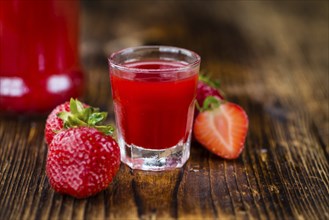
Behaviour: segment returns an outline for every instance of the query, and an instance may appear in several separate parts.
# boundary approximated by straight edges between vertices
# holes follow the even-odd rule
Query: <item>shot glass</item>
[[[193,52],[185,49],[168,46],[141,46],[121,50],[112,54],[109,59],[110,77],[116,122],[118,143],[121,151],[121,160],[131,168],[144,170],[155,171],[167,170],[182,167],[188,159],[190,154],[190,148],[196,91],[200,61],[200,56]]]

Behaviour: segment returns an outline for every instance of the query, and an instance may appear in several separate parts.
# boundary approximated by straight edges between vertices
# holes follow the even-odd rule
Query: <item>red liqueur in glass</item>
[[[111,75],[113,98],[115,105],[117,115],[118,125],[127,144],[132,144],[150,149],[163,149],[172,147],[181,141],[185,142],[189,136],[190,132],[191,115],[193,115],[194,105],[194,99],[196,95],[196,88],[198,77],[197,72],[195,74],[185,73],[188,76],[177,79],[177,73],[172,73],[168,76],[162,73],[160,74],[153,73],[149,74],[141,73],[136,73],[133,79],[127,79],[119,77],[115,73]],[[127,67],[138,69],[150,70],[159,69],[157,70],[184,67],[184,63],[168,61],[143,61],[128,64]]]
[[[141,46],[126,49],[113,53],[109,59],[110,69],[110,77],[117,128],[118,143],[120,147],[122,162],[134,169],[157,171],[166,170],[182,167],[188,159],[190,154],[190,149],[191,133],[193,118],[199,67],[201,59],[196,53],[182,48],[167,46]]]

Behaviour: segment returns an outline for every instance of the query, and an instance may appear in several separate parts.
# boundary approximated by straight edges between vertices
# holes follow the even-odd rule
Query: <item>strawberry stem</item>
[[[202,112],[202,108],[199,104],[197,100],[195,102],[195,106],[199,112]]]

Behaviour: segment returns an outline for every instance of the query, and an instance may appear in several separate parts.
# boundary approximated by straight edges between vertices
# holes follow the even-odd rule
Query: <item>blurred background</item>
[[[210,1],[116,1],[82,0],[81,5],[81,47],[82,63],[89,77],[87,94],[86,98],[94,104],[110,104],[110,95],[107,58],[114,51],[127,47],[139,45],[171,45],[186,48],[197,52],[202,58],[201,69],[209,73],[222,82],[222,88],[233,100],[236,96],[249,95],[261,101],[266,95],[269,100],[275,92],[271,93],[272,88],[264,88],[264,80],[268,84],[279,83],[271,78],[283,79],[282,85],[272,85],[280,93],[289,93],[283,85],[290,84],[284,76],[297,71],[306,63],[315,68],[313,74],[317,74],[324,82],[328,82],[328,1]],[[98,94],[101,90],[103,94]]]
[[[318,101],[328,98],[328,1],[323,0],[307,1],[188,1],[159,0],[117,1],[105,0],[81,0],[79,6],[77,1],[41,1],[32,0],[28,1],[0,1],[0,74],[0,109],[23,111],[28,110],[41,112],[52,109],[55,104],[61,103],[69,97],[76,96],[81,93],[82,78],[78,63],[79,58],[87,78],[84,99],[91,104],[111,109],[110,89],[107,57],[115,51],[128,47],[142,45],[169,45],[186,48],[199,54],[202,58],[201,70],[222,81],[222,89],[232,100],[251,98],[266,105],[263,101],[274,100],[281,95],[293,98],[295,94],[290,85],[293,83],[299,85],[302,95],[301,103],[311,97],[317,97]],[[78,34],[80,39],[79,43],[80,57],[77,56],[76,39]],[[80,29],[78,30],[77,14],[80,8]],[[324,89],[315,91],[311,88],[320,86]],[[19,74],[23,78],[16,78]],[[52,104],[49,100],[54,100]]]

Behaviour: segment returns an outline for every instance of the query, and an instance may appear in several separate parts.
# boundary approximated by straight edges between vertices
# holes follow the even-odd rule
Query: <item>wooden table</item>
[[[108,189],[91,198],[79,200],[55,193],[51,188],[45,174],[47,148],[43,140],[44,118],[1,118],[0,125],[0,219],[176,219],[329,219],[329,167],[328,46],[328,1],[233,1],[138,1],[83,1],[82,6],[82,22],[81,45],[82,61],[89,79],[84,101],[109,111],[113,122],[113,114],[106,55],[120,48],[137,45],[152,44],[174,45],[196,51],[202,58],[202,69],[221,81],[222,88],[228,99],[244,107],[249,115],[250,128],[243,153],[237,160],[225,160],[211,154],[196,143],[192,143],[191,156],[184,168],[169,172],[144,172],[132,170],[122,164],[119,173]]]

